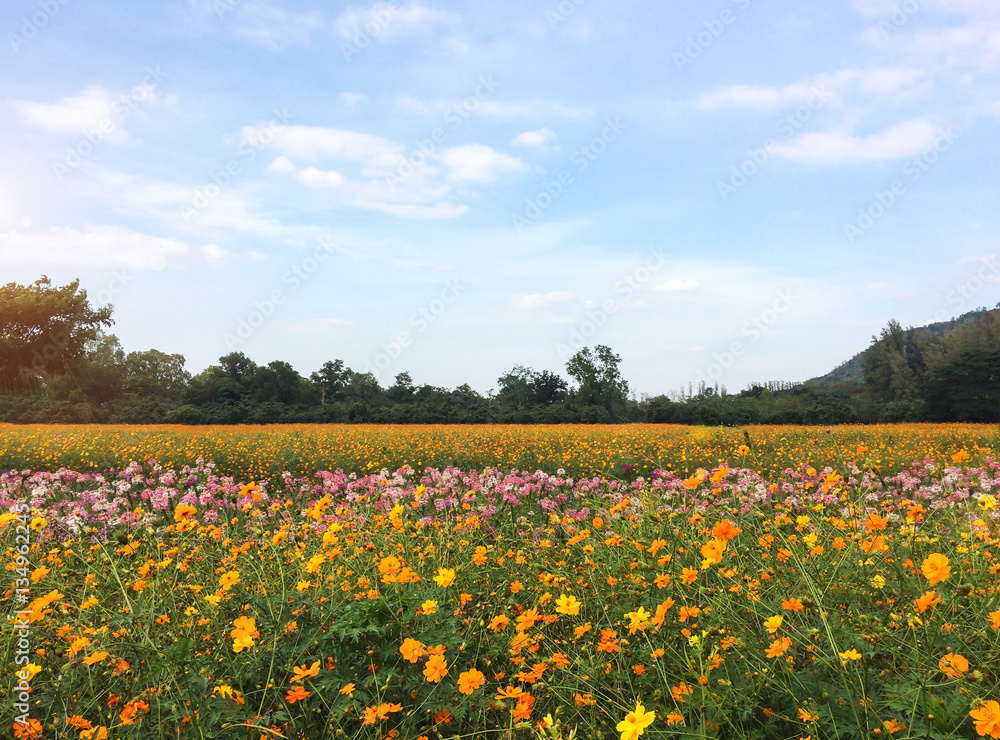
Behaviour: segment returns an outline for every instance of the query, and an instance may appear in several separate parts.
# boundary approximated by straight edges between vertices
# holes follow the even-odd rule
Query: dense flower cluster
[[[0,477],[0,537],[11,579],[4,603],[24,610],[32,630],[32,724],[15,724],[17,738],[50,731],[66,737],[227,736],[419,738],[447,734],[563,733],[559,728],[586,728],[632,740],[648,732],[733,737],[828,737],[849,728],[857,737],[900,733],[1000,737],[1000,612],[999,465],[988,457],[976,468],[961,449],[939,462],[926,457],[887,477],[862,463],[817,469],[801,463],[769,478],[752,469],[723,463],[678,474],[661,470],[631,481],[522,471],[399,468],[367,475],[325,472],[242,483],[203,461],[174,471],[149,460],[104,473],[8,471]],[[24,501],[31,508],[28,565],[18,563],[16,507]],[[16,592],[26,584],[31,598],[16,607]],[[0,706],[15,716],[10,696]]]

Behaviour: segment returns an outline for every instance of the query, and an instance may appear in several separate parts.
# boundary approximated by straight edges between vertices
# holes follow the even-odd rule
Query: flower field
[[[2,650],[10,681],[0,689],[3,722],[17,738],[479,738],[935,738],[1000,737],[1000,524],[995,427],[917,426],[709,430],[644,427],[538,429],[399,427],[410,451],[384,428],[369,437],[345,427],[295,428],[285,441],[275,429],[0,427],[0,542],[7,563]],[[249,478],[231,470],[267,471],[269,453],[294,472]],[[199,454],[221,451],[230,469],[202,459]],[[535,454],[531,465],[500,464]],[[406,454],[410,464],[381,465]]]
[[[964,448],[975,464],[1000,450],[1000,429],[995,425],[957,424],[912,424],[826,427],[772,426],[728,428],[649,424],[609,425],[330,425],[210,426],[39,425],[0,425],[0,469],[56,470],[62,466],[79,471],[124,468],[130,461],[154,458],[164,466],[179,468],[199,458],[214,461],[219,472],[243,479],[278,478],[286,471],[301,476],[338,468],[363,474],[409,466],[413,468],[509,469],[555,471],[561,468],[573,476],[622,476],[626,464],[631,477],[648,476],[658,469],[688,474],[699,468],[712,468],[724,462],[751,467],[767,477],[803,463],[844,469],[855,458],[858,445],[867,446],[867,463],[882,475],[891,474],[924,457],[940,459]]]

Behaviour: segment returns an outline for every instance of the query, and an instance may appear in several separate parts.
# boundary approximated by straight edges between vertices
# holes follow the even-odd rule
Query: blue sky
[[[819,3],[749,0],[612,3],[590,0],[480,4],[449,2],[310,3],[261,0],[181,0],[135,4],[95,0],[8,0],[0,10],[0,282],[28,283],[47,273],[59,285],[78,277],[95,305],[114,304],[115,332],[126,350],[156,349],[184,355],[193,374],[234,350],[263,364],[281,358],[306,375],[336,357],[389,385],[404,370],[418,383],[452,387],[467,382],[484,394],[515,363],[562,373],[569,355],[584,346],[609,345],[622,357],[622,371],[636,395],[668,393],[702,380],[736,391],[757,380],[803,380],[826,372],[865,347],[890,318],[915,326],[1000,302],[1000,6],[993,0],[848,0]]]

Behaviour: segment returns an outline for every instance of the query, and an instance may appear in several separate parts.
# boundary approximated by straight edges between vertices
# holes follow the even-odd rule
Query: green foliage
[[[0,389],[31,387],[51,374],[65,371],[82,358],[86,344],[96,338],[101,327],[112,325],[110,306],[95,310],[90,307],[85,290],[79,290],[79,280],[59,288],[53,288],[49,278],[44,276],[28,287],[12,283],[0,287]]]

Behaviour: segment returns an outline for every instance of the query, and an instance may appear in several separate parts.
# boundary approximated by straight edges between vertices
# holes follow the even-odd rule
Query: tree
[[[334,401],[343,399],[344,391],[349,379],[350,369],[346,369],[342,360],[328,361],[319,370],[310,374],[310,380],[320,388],[320,405],[325,405],[327,400]]]
[[[546,370],[535,375],[532,384],[532,390],[535,402],[543,406],[550,406],[555,403],[565,400],[568,389],[568,384],[563,378]]]
[[[860,360],[864,382],[873,392],[876,398],[887,401],[912,401],[917,395],[920,378],[924,370],[923,353],[914,329],[903,330],[897,321],[891,320],[878,338],[873,337],[871,346],[865,351]]]
[[[566,366],[568,374],[576,380],[578,384],[575,395],[580,406],[595,406],[605,408],[611,420],[623,419],[628,397],[628,384],[621,376],[618,366],[621,360],[608,346],[597,345],[593,354],[587,346],[571,357]]]
[[[514,408],[522,407],[530,404],[534,396],[533,385],[537,376],[532,369],[521,366],[516,366],[504,373],[498,380],[499,389],[497,397],[500,401]]]
[[[130,352],[125,359],[127,374],[125,390],[142,397],[156,397],[172,401],[178,401],[190,383],[191,375],[184,369],[185,359],[181,354],[167,354],[155,349],[142,352]]]
[[[83,358],[87,343],[96,339],[101,327],[113,325],[111,306],[94,310],[88,303],[86,290],[79,290],[79,279],[59,288],[53,288],[49,278],[44,276],[28,287],[10,283],[0,288],[0,390],[36,385],[54,373],[67,371]]]

